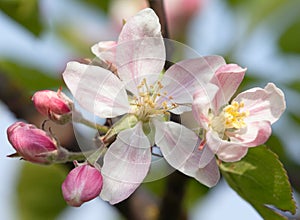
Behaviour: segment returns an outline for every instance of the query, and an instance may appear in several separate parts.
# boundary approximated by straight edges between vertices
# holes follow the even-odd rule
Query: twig
[[[159,18],[161,26],[162,32],[162,36],[165,38],[169,38],[169,34],[168,29],[166,16],[164,8],[164,4],[163,0],[148,0],[149,4],[149,7],[153,9]]]
[[[170,220],[168,219],[177,220],[181,220],[186,219],[186,215],[183,209],[183,202],[186,186],[188,179],[188,177],[178,171],[177,171],[173,173],[167,178],[167,181],[164,195],[161,203],[159,220]]]
[[[167,182],[164,195],[161,202],[159,220],[179,219],[185,219],[182,208],[183,199],[186,185],[188,178],[183,174],[177,171],[176,171],[167,178]],[[168,29],[166,15],[165,13],[163,0],[148,0],[150,8],[152,8],[158,16],[161,24],[162,34],[164,38],[169,38],[169,34]],[[171,114],[171,120],[177,123],[181,123],[180,115]],[[172,63],[166,60],[164,67],[166,71],[172,64]],[[170,57],[170,54],[167,54],[167,57]],[[165,52],[170,53],[168,50]]]

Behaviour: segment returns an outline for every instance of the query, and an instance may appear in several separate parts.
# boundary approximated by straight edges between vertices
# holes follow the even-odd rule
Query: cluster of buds
[[[70,152],[58,144],[58,142],[50,132],[38,128],[34,125],[23,122],[16,122],[7,128],[7,136],[10,143],[17,152],[7,156],[10,157],[20,157],[25,160],[34,163],[46,165],[54,163],[62,163],[76,159],[85,159],[85,156],[81,153]],[[100,194],[102,187],[102,176],[100,170],[87,163],[79,164],[76,160],[74,161],[75,167],[67,176],[62,185],[62,191],[64,199],[69,205],[77,207],[83,203],[91,200],[95,198]],[[73,102],[59,89],[57,92],[46,90],[36,92],[33,96],[32,100],[38,112],[52,121],[60,125],[65,124],[71,121],[72,114]]]
[[[56,159],[61,160],[63,156],[64,158],[67,157],[66,152],[63,148],[59,146],[57,141],[52,134],[42,129],[37,128],[35,125],[22,122],[16,122],[10,126],[7,130],[7,135],[9,141],[16,151],[17,152],[9,156],[12,157],[16,157],[18,156],[25,160],[35,163],[46,164],[54,163]],[[39,91],[34,94],[32,99],[35,106],[38,112],[47,117],[56,123],[60,124],[64,124],[70,122],[73,103],[60,89],[56,92],[48,90]]]

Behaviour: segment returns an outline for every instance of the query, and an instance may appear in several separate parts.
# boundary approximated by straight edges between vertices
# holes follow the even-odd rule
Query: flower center
[[[249,111],[242,111],[240,110],[244,107],[244,103],[242,102],[239,103],[235,101],[234,100],[231,104],[224,107],[222,111],[219,115],[215,116],[216,115],[211,115],[210,120],[210,125],[214,131],[218,133],[220,137],[224,138],[224,135],[226,131],[231,130],[237,130],[246,127],[247,125],[244,120],[245,118],[249,116]]]
[[[138,97],[134,96],[132,101],[131,104],[133,107],[133,111],[139,120],[144,121],[148,121],[151,116],[156,115],[169,115],[168,111],[177,107],[177,104],[172,102],[172,98],[171,96],[167,96],[166,92],[161,93],[162,88],[164,87],[159,80],[153,85],[148,85],[146,80],[145,77],[137,87],[138,91]],[[164,101],[158,101],[160,97],[166,100]]]
[[[249,115],[249,111],[241,111],[241,107],[242,109],[244,107],[244,103],[242,102],[239,103],[235,101],[233,101],[232,104],[227,106],[223,109],[225,118],[225,127],[231,129],[229,128],[238,129],[245,127],[246,127],[246,122],[245,124],[244,119]]]

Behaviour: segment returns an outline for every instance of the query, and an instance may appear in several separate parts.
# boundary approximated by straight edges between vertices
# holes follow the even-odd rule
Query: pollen
[[[239,129],[247,126],[245,122],[244,119],[249,116],[249,111],[241,111],[242,108],[244,108],[244,103],[242,102],[239,103],[235,101],[234,101],[229,105],[227,106],[223,109],[225,118],[225,128],[230,128]]]
[[[168,114],[168,110],[169,111],[177,107],[177,104],[172,102],[173,97],[171,96],[167,96],[167,92],[163,91],[164,92],[161,91],[164,87],[160,81],[156,81],[153,85],[147,83],[147,81],[145,78],[141,80],[141,82],[137,85],[138,95],[133,97],[132,101],[131,99],[132,112],[136,115],[139,120],[146,121],[151,117],[154,115]],[[160,102],[158,101],[161,97],[164,101]]]

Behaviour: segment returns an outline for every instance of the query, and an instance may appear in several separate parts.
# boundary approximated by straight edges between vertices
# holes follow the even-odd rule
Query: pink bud
[[[58,150],[57,149],[56,143],[51,136],[44,131],[31,124],[27,124],[23,122],[16,122],[7,129],[7,133],[8,139],[11,144],[17,152],[18,155],[24,159],[34,163],[48,164],[50,162],[44,154],[51,152]]]
[[[33,96],[32,99],[37,110],[43,115],[48,117],[52,120],[61,124],[63,124],[69,121],[70,117],[71,108],[72,102],[64,93],[59,90],[56,92],[48,90],[37,91]]]
[[[81,165],[73,169],[67,176],[65,180],[62,185],[62,190],[63,196],[65,200],[69,205],[77,207],[81,206],[85,202],[89,201],[95,198],[100,194],[102,187],[103,181],[102,176],[99,170],[90,165],[86,164],[85,165]]]

